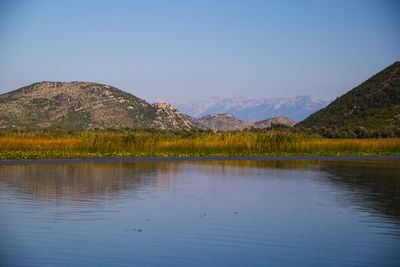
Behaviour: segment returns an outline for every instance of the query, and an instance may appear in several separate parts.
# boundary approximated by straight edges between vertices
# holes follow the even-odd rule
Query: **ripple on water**
[[[368,161],[332,161],[256,162],[252,161],[212,162],[109,163],[2,166],[0,170],[0,233],[3,240],[0,244],[0,256],[17,265],[31,264],[36,265],[158,265],[302,265],[395,266],[400,260],[397,250],[400,246],[400,165],[398,159],[384,162]]]

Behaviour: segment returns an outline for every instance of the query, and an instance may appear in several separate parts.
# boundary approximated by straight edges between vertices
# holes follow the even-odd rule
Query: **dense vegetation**
[[[350,91],[338,98],[325,108],[313,114],[301,122],[296,125],[299,127],[304,127],[309,128],[313,127],[318,128],[322,135],[329,137],[342,137],[336,132],[347,132],[349,136],[343,137],[367,137],[390,136],[399,135],[397,131],[400,127],[400,62],[396,62]],[[328,131],[332,133],[324,134]]]
[[[381,128],[373,129],[369,129],[362,126],[356,126],[350,127],[352,126],[336,127],[337,126],[329,127],[317,127],[305,128],[299,127],[296,132],[303,132],[317,134],[324,138],[347,138],[351,139],[380,138],[389,138],[400,137],[400,127],[391,125],[389,126],[385,126]]]
[[[142,130],[123,129],[105,130],[90,130],[82,131],[74,130],[66,131],[32,130],[16,130],[0,132],[0,158],[45,158],[123,156],[273,156],[298,155],[400,155],[400,139],[393,138],[379,139],[324,139],[314,133],[293,128],[281,127],[273,127],[272,129],[266,130],[255,129],[240,131],[217,132],[198,130],[185,131],[181,130],[156,130],[152,129]]]
[[[400,126],[395,126],[391,125],[376,129],[368,129],[362,126],[350,127],[349,126],[339,127],[334,126],[330,127],[318,127],[314,126],[310,128],[300,127],[291,127],[286,125],[278,124],[272,124],[270,129],[249,129],[249,131],[256,132],[263,132],[272,130],[279,131],[288,131],[292,133],[300,133],[304,134],[309,135],[319,136],[323,138],[334,139],[355,139],[378,138],[391,138],[400,137]]]

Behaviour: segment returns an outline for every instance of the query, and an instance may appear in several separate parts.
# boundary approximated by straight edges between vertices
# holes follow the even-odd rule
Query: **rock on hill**
[[[0,128],[65,128],[80,129],[129,127],[133,128],[146,127],[153,127],[165,129],[188,129],[194,126],[192,122],[170,105],[157,103],[152,105],[137,97],[111,86],[96,83],[82,82],[39,82],[5,94],[0,95]]]
[[[377,129],[388,126],[400,126],[400,61],[395,63],[373,76],[369,79],[353,89],[338,98],[325,108],[316,112],[301,122],[296,126],[309,127],[348,127],[364,127],[370,129]]]
[[[195,127],[195,122],[191,121],[187,116],[181,113],[170,104],[168,103],[155,103],[151,106],[155,108],[158,119],[154,121],[155,126],[156,128],[167,129],[167,128],[174,129],[190,129]]]
[[[242,130],[246,128],[252,128],[250,127],[259,128],[266,128],[270,127],[272,123],[277,123],[284,124],[292,127],[295,123],[294,121],[288,118],[282,116],[278,117],[261,120],[255,121],[246,121],[240,120],[235,117],[231,114],[212,114],[210,115],[204,116],[197,120],[201,124],[200,128],[211,129],[215,131],[220,130]]]

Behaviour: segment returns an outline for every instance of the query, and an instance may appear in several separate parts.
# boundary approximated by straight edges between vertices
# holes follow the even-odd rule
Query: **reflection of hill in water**
[[[172,164],[141,163],[139,164],[117,163],[108,164],[85,163],[87,164],[65,164],[43,165],[30,165],[0,166],[0,182],[4,182],[10,187],[17,189],[21,193],[30,194],[41,200],[50,200],[59,198],[78,199],[83,196],[87,197],[99,195],[106,195],[115,193],[122,190],[129,190],[133,192],[141,187],[164,181],[157,181],[154,177],[168,177],[171,172],[175,172],[176,165]]]
[[[194,172],[209,173],[217,175],[249,177],[262,174],[268,177],[276,177],[291,178],[310,175],[309,171],[321,171],[322,175],[326,181],[340,187],[346,194],[345,204],[357,205],[357,207],[400,219],[400,166],[399,161],[394,160],[342,161],[306,161],[226,161],[204,162],[152,162],[130,163],[112,163],[98,164],[94,163],[76,164],[32,165],[0,166],[0,181],[21,193],[31,195],[39,200],[51,201],[57,199],[69,199],[76,200],[117,195],[121,192],[127,191],[133,196],[138,189],[142,194],[146,189],[150,192],[162,188],[168,188],[173,182],[177,172],[189,175]],[[298,173],[294,170],[304,170]]]
[[[131,163],[92,163],[39,165],[41,164],[6,166],[0,166],[0,182],[4,182],[9,186],[17,189],[20,193],[31,194],[41,200],[48,200],[58,198],[71,198],[85,195],[108,194],[122,190],[130,190],[135,191],[135,189],[146,185],[161,186],[165,186],[173,182],[174,174],[178,172],[189,172],[195,171],[228,176],[232,175],[251,176],[260,170],[260,168],[281,166],[280,164],[266,165],[262,162],[246,161],[228,161],[226,162],[202,162],[185,164],[180,162],[153,162]],[[275,173],[275,175],[283,175],[286,169],[292,165],[283,164],[281,168],[272,168],[268,171]]]
[[[340,187],[350,194],[352,203],[364,209],[374,212],[384,213],[383,214],[400,220],[400,161],[392,160],[381,160],[377,161],[360,161],[362,162],[351,161],[331,162],[327,161],[318,166],[321,171],[329,173],[328,177],[329,181]]]
[[[297,160],[299,161],[237,161],[211,162],[203,163],[209,165],[216,167],[212,169],[223,173],[225,169],[229,172],[230,167],[243,167],[239,172],[249,174],[254,173],[253,168],[258,168],[269,169],[268,173],[274,176],[283,177],[288,176],[287,169],[298,170],[321,171],[328,182],[332,183],[340,187],[347,193],[349,199],[345,200],[347,204],[351,203],[361,208],[374,212],[378,212],[383,214],[400,220],[400,160],[369,160],[355,161],[357,160],[317,161]],[[308,175],[307,172],[301,173],[296,172],[296,175]]]
[[[111,195],[124,190],[134,191],[146,186],[161,187],[166,187],[173,182],[174,175],[178,172],[183,173],[190,173],[194,171],[202,173],[211,173],[215,175],[234,176],[253,176],[261,172],[269,176],[280,177],[288,176],[287,169],[309,168],[305,161],[301,163],[297,162],[233,161],[218,161],[216,162],[192,162],[188,163],[176,162],[152,162],[130,163],[90,163],[41,165],[41,164],[6,166],[0,166],[0,181],[15,189],[20,193],[29,194],[40,200],[65,199],[78,199],[83,196],[87,197],[99,195]]]
[[[271,176],[275,176],[286,177],[288,170],[315,170],[315,167],[312,167],[311,161],[302,160],[290,161],[257,161],[248,160],[244,161],[219,161],[197,162],[191,163],[194,164],[203,171],[212,172],[216,174],[227,175],[250,175],[259,173],[260,171]]]
[[[242,167],[241,173],[252,173],[251,169],[256,168],[269,169],[268,173],[280,177],[286,177],[288,169],[299,170],[321,171],[329,183],[333,183],[347,193],[347,198],[345,204],[357,205],[359,208],[383,214],[400,220],[400,160],[366,160],[358,161],[354,160],[320,161],[313,161],[299,160],[297,161],[241,161],[209,162],[205,163],[216,167],[215,169],[222,173],[225,168],[228,172],[230,167]],[[301,173],[297,172],[296,176],[303,175],[308,175],[307,172]]]

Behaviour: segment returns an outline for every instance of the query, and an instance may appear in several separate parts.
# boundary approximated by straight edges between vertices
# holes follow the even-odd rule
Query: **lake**
[[[44,164],[0,166],[0,265],[10,266],[199,266],[400,266],[400,160],[332,160],[326,161],[298,160],[294,161],[273,161],[163,162]]]

